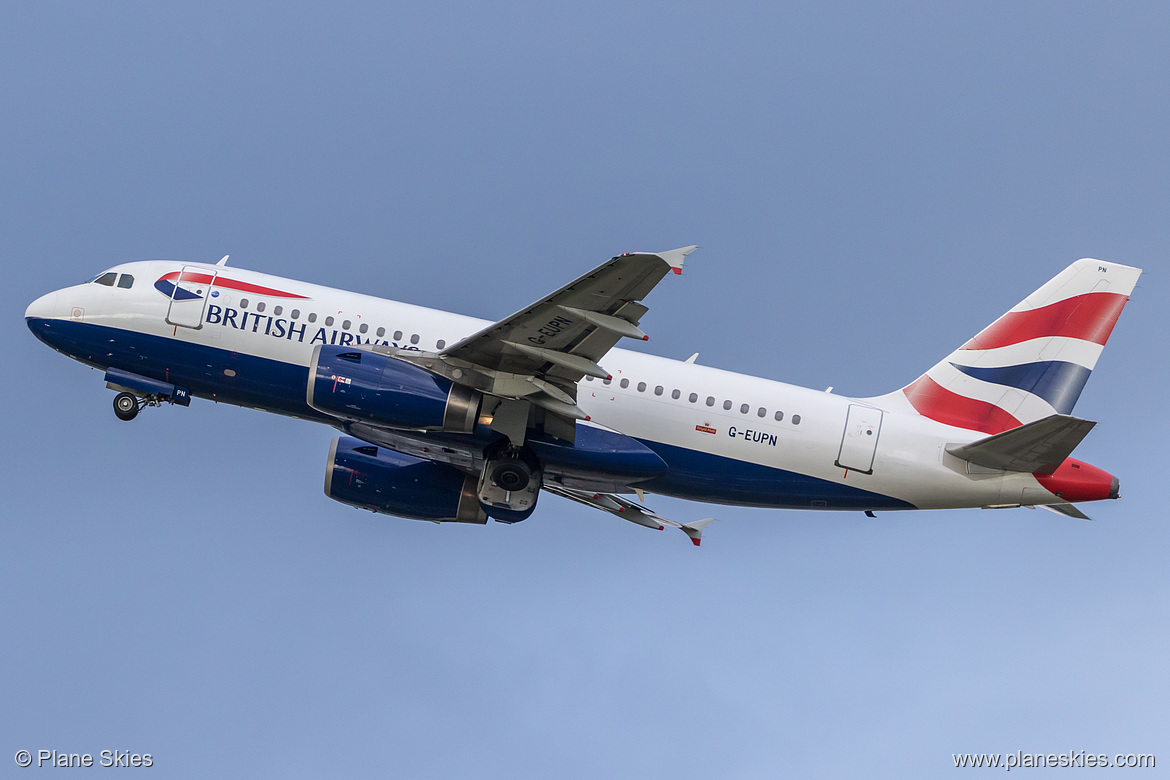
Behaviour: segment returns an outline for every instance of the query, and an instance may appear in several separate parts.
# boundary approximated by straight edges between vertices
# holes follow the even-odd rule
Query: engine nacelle
[[[331,444],[323,492],[332,499],[361,508],[406,518],[441,522],[486,523],[487,517],[480,505],[477,493],[477,479],[445,464],[420,459],[349,437],[336,437]]]
[[[309,369],[306,399],[309,407],[346,421],[371,423],[392,428],[468,433],[474,432],[481,399],[480,393],[402,360],[373,352],[342,346],[320,345],[315,348]]]

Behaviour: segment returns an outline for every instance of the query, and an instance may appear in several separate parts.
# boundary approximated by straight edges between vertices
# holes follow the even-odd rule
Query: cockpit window
[[[117,274],[113,272],[107,272],[100,275],[93,280],[94,283],[112,287],[114,284]]]
[[[122,274],[118,280],[117,285],[120,288],[127,289],[131,288],[134,282],[134,277],[129,274]]]

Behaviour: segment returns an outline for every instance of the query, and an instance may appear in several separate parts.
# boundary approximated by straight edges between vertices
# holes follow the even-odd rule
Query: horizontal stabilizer
[[[1037,474],[1052,474],[1097,423],[1063,414],[1055,414],[962,446],[955,443],[946,447],[947,452],[968,462],[989,468]]]
[[[1042,508],[1060,514],[1078,519],[1089,520],[1091,521],[1092,519],[1071,503],[1060,503],[1062,504],[1038,505]]]

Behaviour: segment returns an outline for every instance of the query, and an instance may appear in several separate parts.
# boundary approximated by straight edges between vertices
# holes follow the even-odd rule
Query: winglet
[[[698,245],[689,246],[657,253],[657,255],[668,263],[675,274],[681,274],[685,257],[697,249]]]
[[[692,541],[695,546],[699,546],[701,542],[701,537],[703,529],[717,518],[707,518],[679,525],[679,527]]]
[[[230,255],[225,255],[215,264],[218,266],[225,266]]]

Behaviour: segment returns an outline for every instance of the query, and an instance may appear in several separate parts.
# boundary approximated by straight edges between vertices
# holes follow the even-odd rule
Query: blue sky
[[[646,777],[939,777],[957,752],[1153,753],[1168,764],[1170,599],[1161,453],[1165,416],[1170,128],[1170,10],[1158,3],[900,3],[716,4],[623,2],[564,8],[535,3],[201,4],[7,4],[0,8],[0,231],[7,282],[0,290],[11,374],[3,384],[5,505],[0,526],[0,763],[20,749],[151,752],[158,776]],[[100,375],[45,348],[23,326],[29,301],[124,260],[164,257],[231,264],[488,318],[503,317],[618,252],[696,244],[703,247],[651,296],[646,351],[852,395],[875,395],[903,385],[1078,257],[1098,257],[1147,269],[1075,411],[1100,423],[1076,454],[1121,477],[1123,500],[1092,506],[1093,524],[1029,510],[846,514],[733,509],[655,498],[650,506],[679,521],[717,515],[698,551],[680,533],[656,533],[550,496],[519,526],[441,527],[353,511],[321,493],[329,428],[200,401],[116,421]]]

